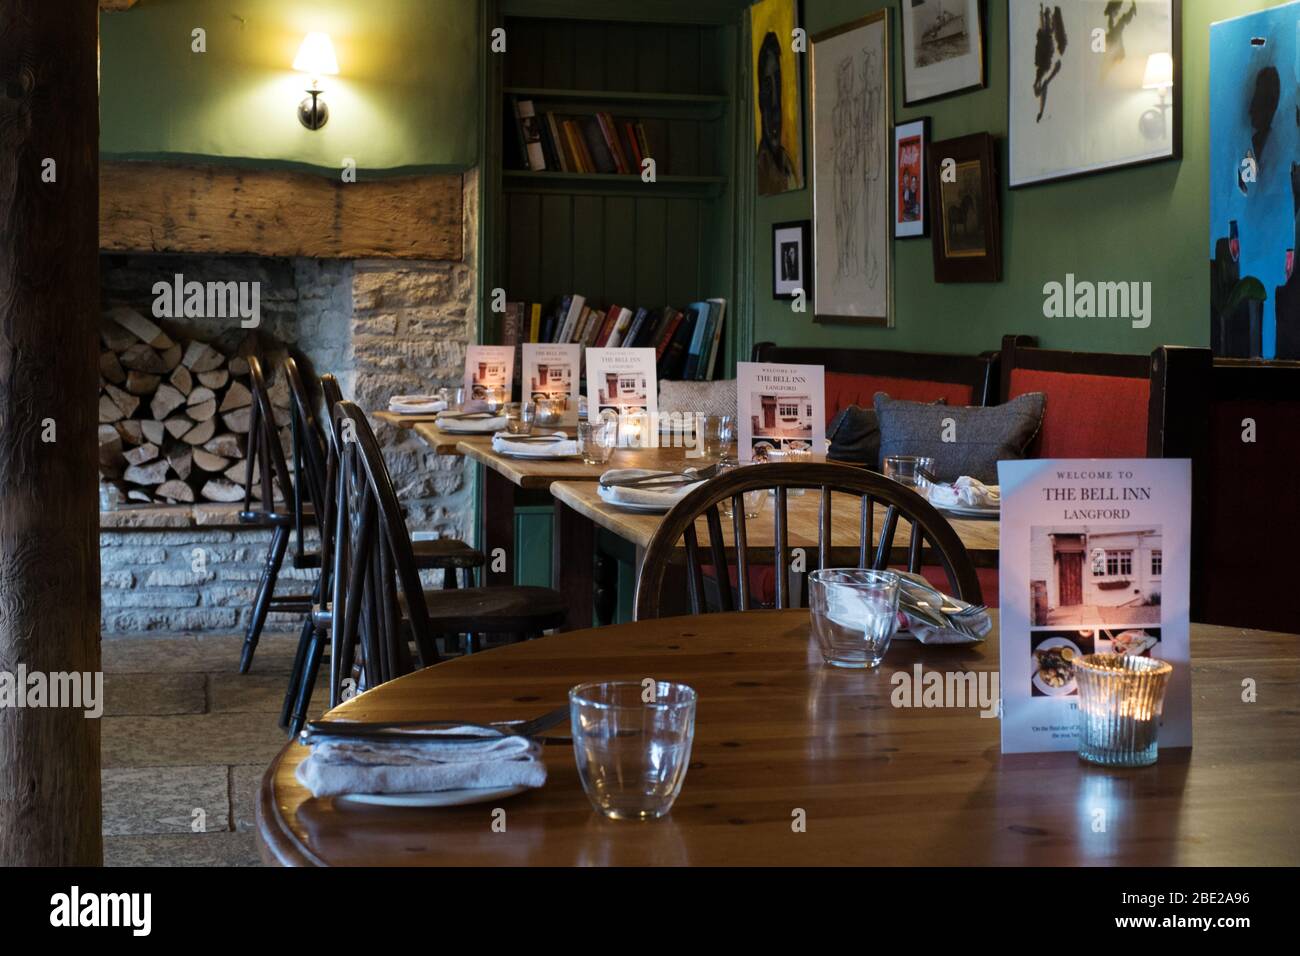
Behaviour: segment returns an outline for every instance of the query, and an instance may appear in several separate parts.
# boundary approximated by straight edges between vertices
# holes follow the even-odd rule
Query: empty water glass
[[[769,488],[760,488],[743,493],[744,518],[757,518],[769,495]],[[734,496],[723,499],[719,504],[720,514],[728,518],[734,517]],[[717,476],[741,467],[737,461],[724,459],[718,463]]]
[[[697,693],[689,686],[664,681],[648,685],[637,681],[587,683],[573,688],[569,694],[572,737],[580,780],[593,807],[612,819],[657,819],[668,813],[680,792],[690,760],[693,739]]]
[[[896,628],[899,597],[898,575],[893,572],[862,569],[820,569],[809,576],[812,629],[824,661],[832,666],[848,668],[873,668],[879,665],[884,657]]]
[[[579,422],[577,426],[577,447],[584,463],[590,465],[598,465],[606,463],[611,456],[617,433],[615,424],[601,420],[593,422]]]
[[[889,456],[884,459],[884,475],[899,483],[915,489],[923,494],[930,484],[929,480],[925,477],[925,473],[934,474],[935,461],[932,457],[920,456]]]
[[[527,407],[524,403],[512,402],[504,405],[504,413],[506,417],[506,433],[513,435],[528,435],[532,429],[532,415],[530,414],[525,418],[524,410],[531,407],[530,403]]]

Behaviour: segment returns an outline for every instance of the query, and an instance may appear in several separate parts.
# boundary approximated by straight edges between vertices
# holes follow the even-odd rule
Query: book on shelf
[[[508,110],[515,129],[513,140],[518,143],[518,155],[510,164],[531,171],[640,175],[642,161],[651,154],[643,121],[629,117],[616,117],[608,112],[566,114],[548,111],[539,114],[534,100],[516,96],[508,98]]]
[[[703,370],[701,380],[712,380],[716,369],[726,308],[726,300],[722,298],[710,298],[708,301],[711,306],[716,306],[716,319],[713,324],[712,342],[710,348],[708,361]]]
[[[542,138],[536,115],[534,104],[531,100],[516,98],[514,104],[518,135],[522,150],[528,164],[528,168],[533,171],[543,171],[548,169],[542,143]]]
[[[692,332],[687,349],[681,377],[687,380],[694,380],[698,378],[697,374],[706,335],[709,331],[710,317],[712,310],[708,301],[700,301],[691,304],[690,308],[695,317]]]
[[[539,342],[541,334],[542,308],[541,303],[531,303],[529,307],[529,320],[527,341],[532,342]]]

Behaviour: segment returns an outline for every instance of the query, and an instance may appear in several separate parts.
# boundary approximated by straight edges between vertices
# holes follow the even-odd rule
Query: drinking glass
[[[500,386],[489,386],[484,389],[484,396],[483,400],[486,405],[486,410],[491,413],[497,413],[507,401],[505,389]]]
[[[560,424],[563,417],[563,411],[559,403],[550,399],[538,399],[535,403],[535,424],[542,428],[552,428]]]
[[[769,495],[769,489],[764,488],[743,492],[744,518],[756,518]],[[728,497],[719,503],[720,513],[725,517],[730,518],[734,517],[733,497]],[[718,475],[729,472],[742,466],[734,460],[724,459],[719,462]]]
[[[1078,753],[1084,761],[1105,766],[1122,767],[1140,767],[1155,763],[1158,755],[1158,733],[1164,698],[1172,667],[1169,662],[1147,657],[1110,654],[1091,654],[1075,658],[1073,668],[1077,687],[1079,724]]]
[[[504,413],[506,417],[506,433],[513,435],[526,435],[531,433],[533,417],[530,412],[525,419],[525,408],[531,408],[531,403],[527,404],[512,401],[504,406]]]
[[[933,474],[935,463],[933,457],[919,456],[889,456],[884,459],[884,474],[899,483],[917,490],[922,493],[929,487],[930,483],[921,473],[922,471]]]
[[[883,660],[897,625],[899,594],[898,575],[893,572],[862,569],[819,569],[810,574],[810,597],[812,629],[824,661],[832,666],[846,668],[876,668]]]
[[[450,408],[454,411],[459,411],[463,409],[467,400],[466,390],[462,387],[455,389],[452,395],[452,399]]]
[[[718,416],[718,448],[717,457],[721,460],[737,460],[737,444],[739,432],[738,419],[733,415]]]
[[[606,463],[612,454],[616,433],[615,425],[602,420],[598,420],[594,422],[580,421],[577,426],[577,445],[584,464],[597,465]]]
[[[666,816],[679,794],[690,760],[694,729],[697,694],[690,686],[660,681],[651,686],[633,680],[582,684],[569,691],[572,738],[580,781],[594,809],[613,819],[651,820]]]

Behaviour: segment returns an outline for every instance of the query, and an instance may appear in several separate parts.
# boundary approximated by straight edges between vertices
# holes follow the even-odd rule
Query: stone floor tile
[[[288,740],[272,715],[255,715],[229,713],[173,716],[115,717],[102,719],[102,767],[146,767],[222,765],[268,763]]]
[[[200,835],[204,830],[194,831],[196,822],[208,832],[230,829],[229,775],[227,766],[204,766],[108,768],[102,771],[101,782],[103,801],[103,833],[107,836],[177,833]]]
[[[110,673],[105,674],[105,716],[200,714],[207,709],[206,675],[185,673]]]
[[[106,866],[262,866],[254,832],[224,832],[197,834],[167,834],[136,836],[118,836],[104,837],[104,861]]]

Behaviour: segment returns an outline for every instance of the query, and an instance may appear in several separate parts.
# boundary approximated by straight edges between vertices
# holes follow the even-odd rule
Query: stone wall
[[[474,340],[476,320],[477,181],[473,172],[464,177],[464,260],[459,262],[292,260],[239,257],[104,255],[101,265],[105,303],[129,303],[149,315],[153,282],[179,273],[196,280],[255,280],[262,283],[262,331],[288,344],[319,374],[332,371],[339,379],[345,395],[367,410],[383,408],[392,394],[421,392],[461,381],[466,343]],[[270,533],[234,527],[231,514],[218,507],[158,508],[106,513],[101,518],[103,625],[105,633],[156,631],[233,631],[243,627],[264,559]],[[410,529],[473,540],[474,472],[462,459],[435,455],[413,434],[375,422]],[[307,592],[316,574],[285,568],[280,592]],[[233,320],[185,319],[195,337],[217,337]],[[296,616],[273,614],[267,627],[297,627]],[[202,571],[194,570],[197,555],[202,554]]]

